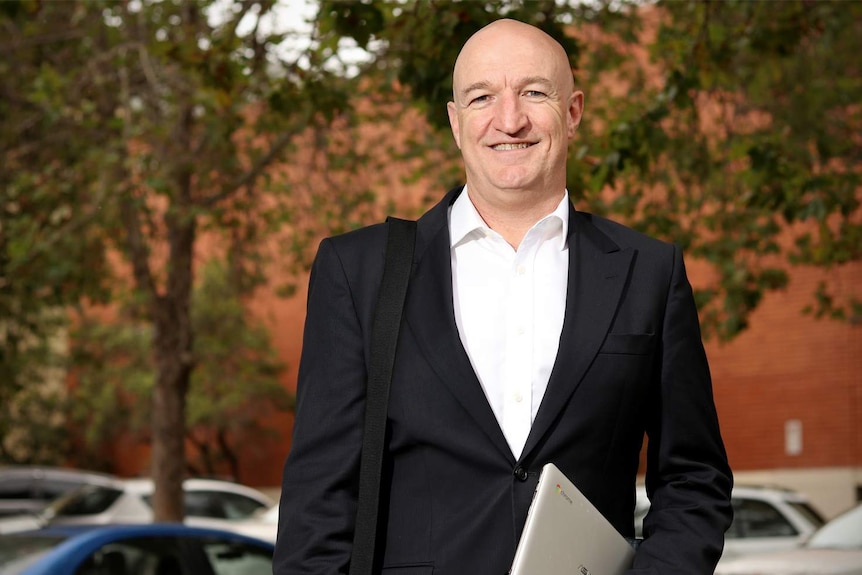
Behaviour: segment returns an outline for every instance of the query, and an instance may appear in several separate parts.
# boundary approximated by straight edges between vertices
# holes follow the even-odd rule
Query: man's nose
[[[524,104],[518,94],[507,94],[502,95],[499,99],[496,117],[497,129],[508,134],[516,134],[528,125],[528,117],[524,108]]]

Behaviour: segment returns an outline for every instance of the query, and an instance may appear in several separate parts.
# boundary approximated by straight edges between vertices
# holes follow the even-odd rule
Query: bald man
[[[517,21],[500,19],[477,32],[462,48],[453,72],[454,93],[448,109],[453,136],[463,156],[467,184],[452,190],[418,221],[416,246],[390,394],[378,555],[382,574],[503,575],[509,570],[542,465],[552,461],[570,477],[622,535],[632,538],[636,478],[645,434],[648,440],[646,482],[652,505],[631,574],[711,575],[732,516],[730,497],[732,479],[720,433],[695,305],[679,248],[574,208],[565,187],[567,152],[583,113],[584,95],[576,90],[564,48],[539,29]],[[297,394],[298,401],[292,447],[284,468],[278,540],[273,565],[275,575],[347,573],[351,559],[371,325],[382,273],[387,225],[379,224],[322,241],[312,271]]]

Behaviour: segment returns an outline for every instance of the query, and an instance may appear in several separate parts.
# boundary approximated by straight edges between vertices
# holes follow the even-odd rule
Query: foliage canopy
[[[3,355],[3,408],[17,414],[24,404],[16,400],[33,380],[32,356],[47,360],[47,342],[61,325],[47,322],[66,306],[87,306],[129,296],[137,319],[150,325],[148,346],[153,372],[151,422],[154,511],[160,520],[181,520],[187,407],[187,395],[205,338],[196,343],[192,304],[195,260],[205,238],[223,257],[235,293],[246,294],[262,282],[266,253],[261,248],[269,234],[299,220],[307,205],[291,203],[298,190],[274,178],[273,166],[289,161],[302,138],[326,139],[326,126],[347,107],[346,81],[310,60],[303,67],[277,50],[286,37],[263,26],[276,4],[265,0],[229,3],[166,1],[117,2],[108,0],[49,2],[18,0],[0,4],[2,114],[0,187],[4,196],[0,248],[4,340]],[[285,261],[301,264],[302,241],[286,242],[297,249],[281,254]],[[285,233],[302,239],[300,225]],[[0,428],[4,445],[10,430]]]

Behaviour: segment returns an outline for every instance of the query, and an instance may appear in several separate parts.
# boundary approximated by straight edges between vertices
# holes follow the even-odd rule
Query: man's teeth
[[[524,149],[530,146],[528,143],[520,143],[518,144],[500,144],[493,146],[493,149],[500,151],[507,150]]]

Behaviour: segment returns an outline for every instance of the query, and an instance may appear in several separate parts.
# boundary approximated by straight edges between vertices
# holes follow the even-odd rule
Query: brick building
[[[862,265],[855,264],[829,272],[802,268],[793,271],[788,289],[767,296],[752,317],[750,328],[728,345],[708,344],[716,400],[731,464],[735,470],[738,483],[769,483],[797,488],[809,494],[825,514],[832,515],[862,499],[862,331],[861,318],[856,318],[855,325],[803,315],[800,311],[811,302],[818,282],[823,278],[846,293],[862,286]]]

